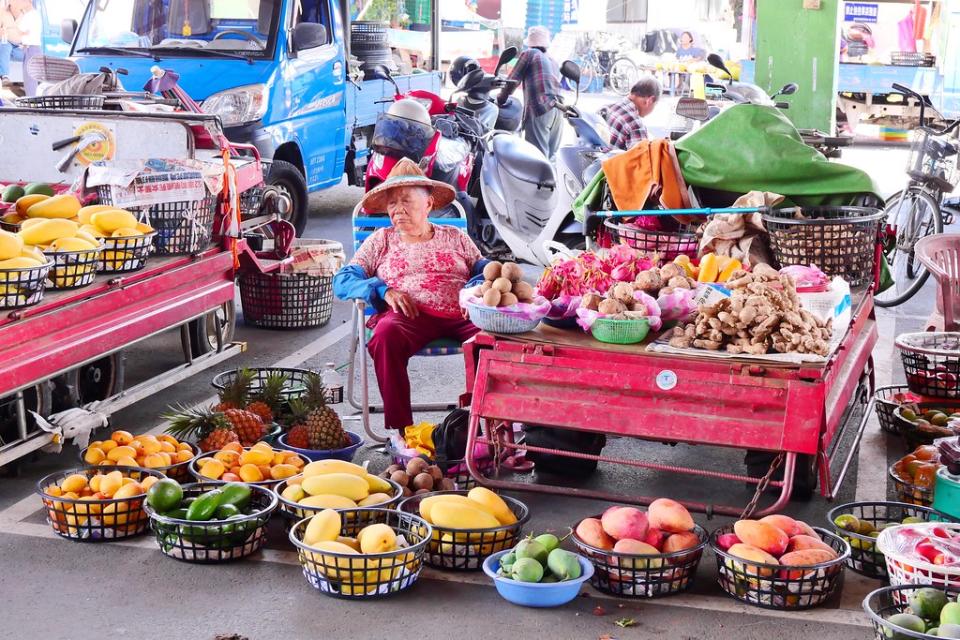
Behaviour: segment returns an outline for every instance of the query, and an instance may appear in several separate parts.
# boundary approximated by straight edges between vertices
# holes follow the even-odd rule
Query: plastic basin
[[[287,443],[287,434],[282,434],[277,438],[277,442],[280,447],[300,454],[314,461],[326,459],[337,459],[351,462],[356,452],[364,443],[364,439],[358,434],[347,430],[346,432],[352,443],[346,447],[338,449],[324,450],[303,449],[292,446]]]
[[[483,564],[483,571],[492,578],[499,594],[507,601],[522,606],[542,608],[557,607],[574,600],[579,594],[582,584],[591,578],[594,572],[594,566],[583,556],[577,555],[582,571],[581,576],[577,579],[553,583],[525,583],[502,577],[496,575],[500,562],[500,558],[512,550],[505,550],[487,557]]]

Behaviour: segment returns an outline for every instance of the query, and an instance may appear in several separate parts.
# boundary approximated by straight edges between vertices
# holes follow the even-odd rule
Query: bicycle
[[[952,201],[943,201],[943,196],[954,189],[957,156],[960,148],[957,141],[947,138],[960,124],[960,118],[941,128],[926,124],[924,114],[925,102],[920,94],[903,85],[892,84],[894,91],[916,98],[920,105],[920,123],[913,133],[906,172],[910,179],[906,187],[887,200],[884,211],[887,215],[883,241],[883,249],[894,283],[887,290],[875,294],[875,304],[880,307],[893,307],[909,300],[926,283],[929,273],[916,259],[914,251],[916,243],[921,237],[941,233],[945,224],[950,224],[959,213]]]

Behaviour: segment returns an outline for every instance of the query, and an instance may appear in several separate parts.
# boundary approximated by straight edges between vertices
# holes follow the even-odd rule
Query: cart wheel
[[[16,400],[14,396],[8,396],[0,399],[0,445],[13,443],[20,439],[17,423],[17,411]],[[26,409],[35,411],[42,415],[48,415],[52,409],[51,386],[48,382],[43,382],[24,390],[24,400]],[[32,430],[33,420],[28,414],[28,432]]]
[[[307,221],[308,191],[305,177],[296,166],[288,162],[280,160],[273,160],[266,181],[269,185],[273,185],[282,193],[291,199],[292,204],[291,211],[285,218],[295,226],[297,237],[302,237]]]
[[[807,501],[812,497],[817,487],[818,479],[816,457],[808,455],[798,455],[796,459],[796,468],[794,474],[794,483],[790,501]],[[748,476],[759,478],[765,476],[776,454],[764,451],[748,451],[745,457]],[[783,464],[772,475],[772,480],[783,480]],[[747,488],[751,491],[756,490],[756,485],[747,483]],[[767,491],[779,494],[780,489],[771,487]]]
[[[236,315],[235,304],[232,300],[225,303],[215,310],[210,312],[201,318],[190,322],[188,329],[191,341],[191,356],[195,358],[218,349],[217,331],[220,326],[222,333],[222,339],[224,345],[232,341],[234,335],[236,323]]]
[[[612,90],[622,96],[627,96],[635,83],[639,79],[640,71],[636,64],[628,58],[623,57],[615,60],[611,66],[609,74],[609,83]]]
[[[122,388],[123,370],[123,358],[121,354],[112,354],[81,367],[75,370],[77,395],[79,404],[84,405],[91,402],[104,400],[119,392]]]

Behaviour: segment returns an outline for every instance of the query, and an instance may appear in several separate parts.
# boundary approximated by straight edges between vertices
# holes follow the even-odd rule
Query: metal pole
[[[441,27],[440,8],[439,6],[440,0],[431,0],[431,70],[436,71],[440,70],[440,37]]]
[[[340,0],[340,8],[344,29],[343,37],[344,47],[344,54],[345,60],[349,63],[351,52],[351,27],[352,19],[350,7],[348,0]]]

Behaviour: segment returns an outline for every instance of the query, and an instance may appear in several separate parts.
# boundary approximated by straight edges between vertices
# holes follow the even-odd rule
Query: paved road
[[[74,463],[77,449],[70,447],[61,456],[41,455],[25,464],[20,475],[0,483],[1,638],[79,639],[104,637],[208,639],[219,633],[238,633],[250,638],[383,637],[400,633],[426,638],[446,638],[453,634],[471,638],[654,638],[668,634],[678,638],[767,638],[776,635],[785,639],[870,637],[858,603],[875,584],[849,574],[842,597],[814,613],[781,614],[743,607],[722,595],[715,583],[716,563],[711,553],[705,555],[692,593],[654,602],[616,602],[593,593],[558,611],[519,609],[503,603],[483,576],[431,573],[410,593],[381,602],[345,603],[320,596],[306,584],[281,530],[271,530],[270,550],[256,559],[225,566],[189,566],[163,557],[148,537],[131,544],[85,545],[54,539],[36,509],[38,502],[31,494],[39,477]],[[339,302],[327,327],[305,331],[264,331],[239,324],[236,338],[246,342],[249,350],[230,365],[264,366],[283,360],[317,369],[326,361],[346,363],[348,306]],[[679,480],[604,465],[589,483],[623,491],[742,503],[750,496],[740,484]],[[856,468],[839,499],[882,498],[886,493],[885,467],[899,447],[870,424]],[[211,396],[210,373],[198,375],[115,416],[112,425],[140,433],[159,425],[158,415],[172,402],[194,403]],[[891,343],[894,334],[919,328],[932,303],[932,289],[929,285],[912,303],[892,313],[880,312],[881,342],[874,353],[880,385],[902,374]],[[734,453],[692,447],[615,440],[608,451],[675,465],[742,468],[742,459]],[[349,213],[361,192],[345,185],[313,197],[307,237],[337,239],[349,247]],[[417,361],[411,370],[417,397],[426,400],[452,399],[463,387],[462,364],[458,356]],[[531,531],[562,530],[583,517],[601,511],[605,505],[569,498],[548,498],[523,493],[532,510]],[[858,148],[845,151],[845,159],[871,172],[886,193],[899,189],[904,153],[901,149]],[[129,350],[128,377],[132,383],[177,360],[178,337],[170,333]],[[822,526],[829,504],[817,497],[808,502],[792,503],[787,512]],[[383,455],[368,447],[360,455],[378,469],[389,463]],[[618,618],[633,618],[637,625],[623,630],[613,623]],[[709,530],[729,520],[698,517]]]

